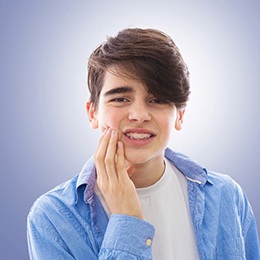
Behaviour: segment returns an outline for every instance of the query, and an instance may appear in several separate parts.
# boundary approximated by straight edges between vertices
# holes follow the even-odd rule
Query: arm
[[[131,216],[125,215],[115,214],[111,215],[104,238],[99,254],[99,259],[118,259],[116,260],[122,259],[123,260],[127,259],[131,260],[144,259],[152,259],[152,252],[151,241],[154,235],[154,229],[152,225],[147,222]]]
[[[68,249],[61,237],[55,229],[51,222],[44,213],[37,209],[29,214],[27,221],[27,239],[28,243],[29,255],[31,260],[37,260],[58,259],[70,260],[74,259],[70,254]]]
[[[117,145],[117,134],[112,141],[111,133],[106,136],[104,143],[103,134],[95,157],[100,157],[105,144],[105,151],[108,151],[110,156],[112,148],[117,152],[117,163],[120,162],[116,168],[122,167],[122,172],[126,173],[123,182],[111,184],[111,177],[108,183],[112,189],[104,193],[105,186],[102,193],[110,196],[106,198],[109,203],[112,214],[108,223],[100,250],[97,245],[96,236],[90,225],[86,225],[78,222],[77,213],[75,216],[66,205],[54,196],[43,196],[35,203],[30,212],[28,218],[28,242],[30,259],[42,259],[46,260],[51,259],[61,259],[68,260],[75,259],[79,260],[88,259],[92,260],[101,259],[141,259],[152,259],[151,246],[150,241],[154,235],[154,229],[152,225],[141,219],[141,209],[135,188],[123,166],[123,149],[116,149]],[[99,181],[104,185],[107,183],[103,179],[99,177]],[[97,164],[99,171],[105,166]],[[106,164],[109,165],[108,162],[111,158],[106,158]],[[122,190],[117,191],[117,184]],[[103,233],[97,235],[103,238]],[[110,146],[107,142],[111,140]],[[126,201],[130,201],[129,206]],[[109,172],[111,172],[111,167],[110,165]],[[128,188],[124,189],[128,184]],[[119,143],[119,148],[122,148]]]
[[[100,252],[100,259],[141,259],[152,259],[152,253],[151,244],[154,234],[154,229],[152,225],[143,220],[141,205],[134,185],[129,176],[133,168],[125,169],[124,147],[122,142],[118,140],[118,133],[114,130],[108,129],[103,134],[100,140],[95,156],[95,162],[97,170],[97,183],[104,197],[112,215],[110,219]]]
[[[236,203],[239,217],[241,225],[241,229],[244,242],[245,253],[246,259],[255,260],[259,260],[260,258],[259,241],[256,224],[255,219],[252,208],[248,199],[245,193],[241,187],[242,186],[238,185],[235,181],[236,188],[235,186],[236,192]]]
[[[256,260],[260,259],[260,254],[259,241],[256,223],[252,208],[246,196],[243,191],[241,191],[243,198],[243,217],[241,221],[243,226],[242,228],[245,244],[246,259],[249,259]]]
[[[98,253],[92,231],[91,231],[90,226],[81,224],[77,218],[73,216],[67,206],[60,201],[45,195],[39,199],[37,201],[32,208],[27,219],[27,234],[29,254],[31,260],[46,260],[59,259],[70,260],[74,259],[81,260],[87,259],[94,260],[98,259]]]
[[[250,219],[247,221],[249,221],[246,232],[245,233],[245,241],[246,259],[258,260],[260,258],[259,239],[258,238],[257,229],[254,217],[251,215]]]
[[[153,227],[148,223],[137,218],[125,215],[112,215],[110,219],[106,230],[101,249],[95,248],[95,242],[94,235],[90,229],[85,231],[72,228],[71,220],[65,218],[56,211],[52,215],[48,209],[47,212],[42,210],[42,202],[38,203],[32,209],[28,217],[27,234],[30,260],[42,260],[55,259],[70,260],[74,259],[81,260],[90,259],[88,260],[107,259],[140,259],[141,255],[143,259],[151,259],[151,246],[146,244],[148,238],[153,237],[154,231]],[[75,225],[76,220],[72,221]],[[131,234],[135,234],[134,238]]]

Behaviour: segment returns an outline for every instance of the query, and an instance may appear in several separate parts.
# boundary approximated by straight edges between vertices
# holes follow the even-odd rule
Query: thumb
[[[135,169],[134,165],[132,165],[128,167],[127,170],[127,172],[130,179],[134,173]]]

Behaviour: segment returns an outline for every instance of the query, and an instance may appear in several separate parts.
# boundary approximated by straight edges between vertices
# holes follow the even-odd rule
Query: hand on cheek
[[[122,142],[118,140],[118,133],[114,130],[110,129],[106,129],[101,137],[94,157],[97,171],[97,183],[103,195],[110,210],[111,214],[124,214],[137,217],[142,219],[143,217],[140,203],[135,187],[128,174],[131,174],[125,167],[124,147]]]

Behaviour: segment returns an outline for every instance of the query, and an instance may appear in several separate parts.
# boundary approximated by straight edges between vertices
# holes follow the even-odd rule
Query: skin
[[[143,217],[141,206],[137,195],[136,188],[150,186],[157,182],[161,177],[164,171],[164,150],[166,147],[172,131],[181,129],[184,115],[184,109],[178,111],[173,104],[165,103],[155,98],[151,93],[147,92],[146,87],[141,81],[122,76],[122,73],[118,74],[116,68],[111,68],[105,75],[104,81],[97,108],[92,103],[87,102],[86,106],[91,126],[95,129],[100,128],[102,133],[94,157],[97,173],[97,183],[101,191],[112,214],[124,214],[137,217],[142,219]],[[130,138],[126,135],[130,135],[138,138]],[[150,138],[140,138],[143,135]]]

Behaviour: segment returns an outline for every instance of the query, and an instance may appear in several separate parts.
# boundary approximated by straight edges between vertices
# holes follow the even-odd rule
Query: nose
[[[151,114],[147,105],[145,102],[134,102],[130,108],[129,107],[128,118],[131,121],[140,123],[147,122],[151,120]]]

